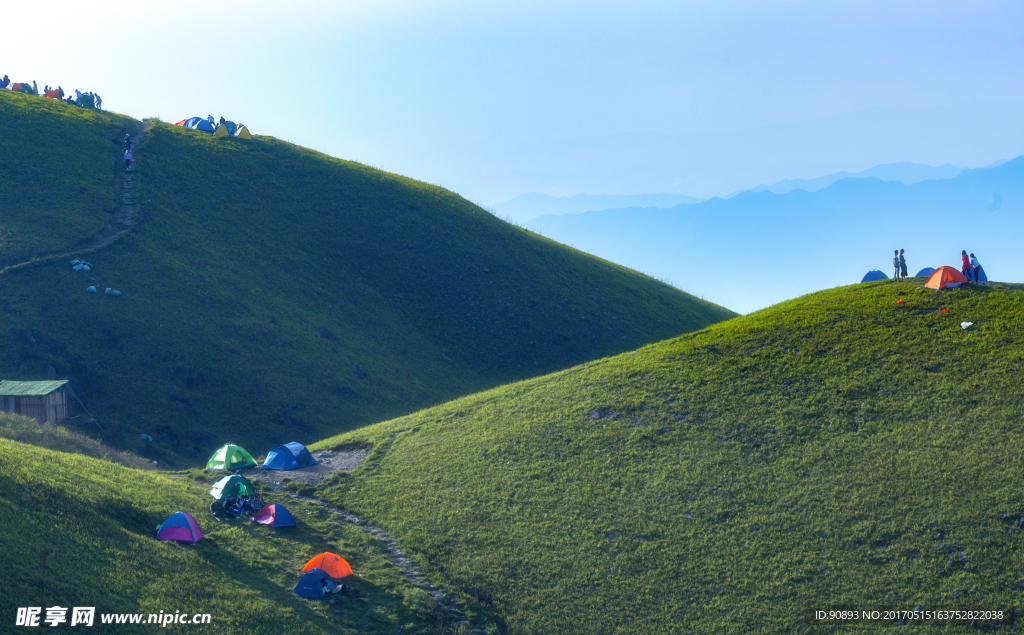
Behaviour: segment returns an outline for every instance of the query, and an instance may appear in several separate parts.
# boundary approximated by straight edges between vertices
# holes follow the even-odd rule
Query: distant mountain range
[[[876,178],[883,181],[892,181],[910,184],[928,180],[953,178],[961,173],[964,169],[947,164],[937,167],[903,161],[901,162],[879,165],[857,173],[842,171],[813,179],[786,179],[771,185],[759,185],[748,190],[752,192],[769,191],[779,195],[798,189],[810,192],[817,191],[845,178]]]
[[[782,194],[747,191],[726,199],[718,198],[668,209],[648,208],[611,209],[575,215],[544,215],[527,223],[527,227],[573,247],[669,281],[694,294],[744,313],[819,289],[858,282],[866,271],[879,269],[889,274],[892,249],[905,247],[912,274],[925,266],[958,265],[962,248],[976,253],[992,280],[1017,281],[1024,279],[1024,254],[1017,243],[1024,226],[1024,156],[993,167],[963,170],[955,177],[907,184],[872,178],[844,178],[814,192],[795,190]]]
[[[578,214],[590,211],[615,208],[642,207],[671,208],[677,205],[699,202],[701,199],[679,194],[662,193],[629,195],[599,195],[579,194],[568,197],[556,197],[539,193],[526,193],[518,196],[506,202],[495,204],[492,211],[499,216],[518,222],[524,222],[545,214]]]

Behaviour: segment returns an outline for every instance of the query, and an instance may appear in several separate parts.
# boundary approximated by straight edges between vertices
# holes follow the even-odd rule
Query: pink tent
[[[290,513],[283,505],[277,504],[268,504],[263,507],[256,513],[252,519],[253,522],[267,525],[276,528],[291,526],[296,526],[296,522]]]
[[[203,535],[197,521],[189,514],[185,512],[176,512],[169,517],[160,527],[157,531],[156,539],[161,540],[170,540],[185,541],[195,543],[202,539]]]

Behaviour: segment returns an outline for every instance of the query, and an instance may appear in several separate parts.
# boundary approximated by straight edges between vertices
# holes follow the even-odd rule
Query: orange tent
[[[61,99],[60,91],[58,90],[50,90],[52,91],[47,91],[45,92],[45,96],[49,98],[60,99]]]
[[[925,288],[942,289],[949,287],[955,287],[969,282],[961,272],[954,268],[949,266],[941,266],[933,272],[925,283]]]
[[[320,569],[335,579],[340,579],[353,574],[351,567],[344,559],[334,553],[325,552],[314,557],[303,567],[302,572],[306,572],[314,568]]]

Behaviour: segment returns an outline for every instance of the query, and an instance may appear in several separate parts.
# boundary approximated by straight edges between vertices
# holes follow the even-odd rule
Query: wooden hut
[[[52,381],[19,381],[1,380],[0,385],[0,412],[12,413],[34,418],[42,422],[57,422],[65,420],[68,415],[66,380]]]

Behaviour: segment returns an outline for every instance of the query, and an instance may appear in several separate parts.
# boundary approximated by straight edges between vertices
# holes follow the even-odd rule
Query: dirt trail
[[[328,504],[318,499],[302,496],[292,493],[291,498],[314,503],[330,513],[335,513],[356,525],[367,534],[380,542],[394,565],[413,583],[423,588],[439,603],[446,607],[455,617],[455,624],[468,626],[475,633],[485,632],[471,623],[458,608],[454,597],[444,594],[426,577],[417,564],[405,556],[394,537],[383,530],[370,524],[360,516]],[[285,479],[313,484],[322,483],[332,472],[339,471],[351,472],[364,463],[368,452],[367,448],[347,451],[316,451],[312,453],[318,464],[285,472],[257,470],[252,470],[246,475],[249,480],[262,483],[276,493],[284,493]]]
[[[132,181],[138,160],[136,156],[136,163],[128,170],[123,169],[120,158],[117,163],[117,170],[114,182],[114,189],[118,198],[117,208],[114,212],[112,222],[101,229],[91,237],[85,246],[71,251],[53,254],[41,255],[30,260],[5,267],[0,270],[0,276],[14,270],[62,259],[78,257],[95,252],[110,244],[130,229],[135,219],[136,213],[134,201],[132,197]],[[141,122],[132,132],[133,145],[132,149],[133,157],[136,153],[135,149],[146,134],[150,126],[150,122]]]

